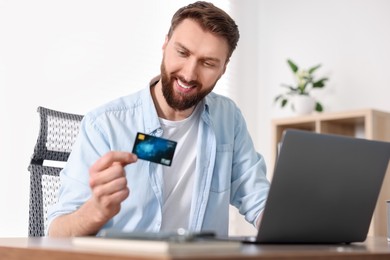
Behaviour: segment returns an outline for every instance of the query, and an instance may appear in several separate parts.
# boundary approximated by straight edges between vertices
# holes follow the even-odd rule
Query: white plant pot
[[[314,98],[310,96],[304,95],[297,95],[293,97],[293,100],[292,100],[295,113],[301,115],[306,115],[311,113],[314,111],[316,102]]]

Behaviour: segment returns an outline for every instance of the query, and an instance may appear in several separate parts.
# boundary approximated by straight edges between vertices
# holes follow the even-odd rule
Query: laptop
[[[257,237],[253,243],[348,243],[365,241],[373,213],[390,158],[390,143],[336,135],[321,134],[300,130],[285,130],[268,197]]]

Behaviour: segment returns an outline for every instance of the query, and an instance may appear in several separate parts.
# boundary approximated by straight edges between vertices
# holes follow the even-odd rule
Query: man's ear
[[[164,51],[167,45],[169,40],[168,35],[166,35],[164,43],[162,47],[162,51],[163,49]]]

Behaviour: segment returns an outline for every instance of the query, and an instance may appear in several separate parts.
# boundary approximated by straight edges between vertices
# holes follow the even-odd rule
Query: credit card
[[[132,152],[138,156],[138,158],[167,166],[171,166],[172,161],[174,154],[176,148],[177,142],[170,140],[153,136],[147,134],[141,133],[137,133]]]

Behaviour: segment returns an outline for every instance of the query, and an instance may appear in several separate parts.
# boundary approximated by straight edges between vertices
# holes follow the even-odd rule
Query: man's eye
[[[205,65],[203,66],[210,67],[214,67],[215,65],[215,64],[211,62],[207,62],[207,61],[203,63]]]
[[[179,56],[183,56],[183,57],[187,55],[187,53],[185,51],[181,50],[177,50],[177,54],[178,52]]]

